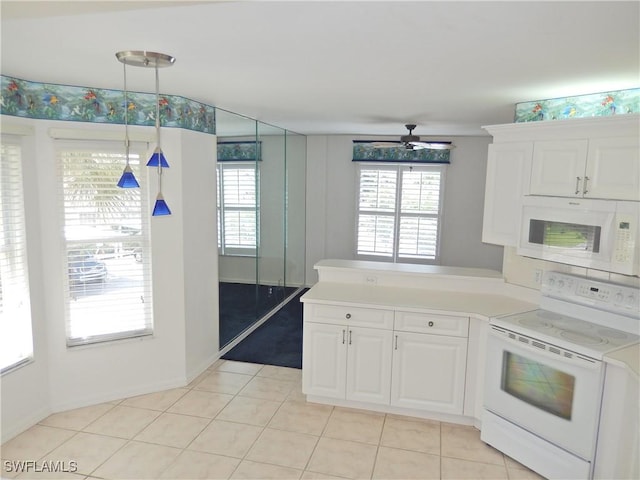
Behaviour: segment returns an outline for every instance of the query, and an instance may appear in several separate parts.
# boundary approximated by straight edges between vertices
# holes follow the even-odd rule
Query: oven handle
[[[538,341],[528,336],[510,331],[494,325],[490,325],[489,335],[498,341],[508,345],[516,346],[521,349],[552,360],[558,362],[569,362],[582,368],[590,370],[599,370],[603,363],[599,360],[594,359],[551,345],[550,346],[558,349],[561,353],[559,354],[551,352],[543,348],[533,346],[529,343],[522,342],[511,338],[507,335],[511,334],[533,341]],[[564,352],[570,353],[573,357],[565,357]],[[544,342],[537,342],[543,345],[548,345]]]

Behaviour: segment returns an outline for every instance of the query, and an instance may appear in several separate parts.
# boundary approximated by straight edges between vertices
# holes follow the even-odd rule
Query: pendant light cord
[[[129,107],[128,96],[127,83],[126,62],[123,62],[124,88],[124,112],[125,134],[125,146],[126,166],[129,167],[130,148],[130,144],[128,132],[128,111]]]
[[[156,92],[156,127],[157,147],[161,152],[160,126],[160,108],[159,104],[160,100],[159,87],[159,73],[158,64],[156,61],[155,68]],[[158,190],[160,194],[162,191],[162,167],[160,157],[158,159]]]

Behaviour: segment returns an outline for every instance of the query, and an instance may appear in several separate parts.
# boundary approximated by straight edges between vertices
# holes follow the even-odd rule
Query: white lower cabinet
[[[463,414],[464,402],[468,328],[469,324],[468,318],[442,315],[429,315],[417,313],[397,311],[395,315],[395,324],[391,400],[391,404],[395,406],[453,414]]]
[[[396,346],[393,357],[391,404],[395,406],[454,414],[463,414],[467,339],[463,338],[402,332],[395,332]]]
[[[303,391],[306,395],[343,400],[389,406],[440,413],[463,415],[465,380],[469,318],[443,315],[428,315],[419,313],[322,304],[304,303],[303,355]],[[375,328],[366,327],[368,319]]]
[[[392,344],[393,333],[391,329],[393,312],[372,309],[369,313],[367,309],[305,305],[305,320],[303,334],[303,390],[305,394],[379,404],[388,404],[390,395]],[[368,317],[375,325],[382,320],[382,325],[388,325],[387,329],[356,326],[344,323],[322,323],[308,320],[319,319],[330,322],[352,319],[359,324],[366,323]]]

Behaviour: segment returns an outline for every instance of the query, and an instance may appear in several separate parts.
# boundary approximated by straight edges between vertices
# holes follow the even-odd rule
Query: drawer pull
[[[351,314],[349,313],[348,313],[345,315],[346,319],[350,319],[351,318]]]
[[[351,345],[352,343],[352,332],[353,331],[349,330],[349,339],[348,344]]]
[[[345,336],[346,332],[343,328],[342,333],[342,344],[345,344]]]
[[[429,321],[428,324],[429,327],[433,327],[434,326],[434,322],[433,321]]]

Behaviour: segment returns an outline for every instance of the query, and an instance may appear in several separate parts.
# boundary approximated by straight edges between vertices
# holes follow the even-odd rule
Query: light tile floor
[[[229,361],[218,361],[188,386],[54,414],[2,446],[2,478],[207,479],[330,479],[334,478],[379,479],[541,479],[537,475],[481,441],[479,431],[472,427],[386,414],[307,403],[301,392],[301,370]],[[51,472],[16,472],[7,467],[21,461],[36,461],[38,470],[46,470],[45,466],[70,468],[72,460],[78,466],[75,473]]]

